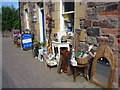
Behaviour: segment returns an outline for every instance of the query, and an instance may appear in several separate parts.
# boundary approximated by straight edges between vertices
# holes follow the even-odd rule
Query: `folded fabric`
[[[76,62],[75,58],[74,58],[70,60],[71,62],[72,67],[73,66],[77,66],[77,60]]]

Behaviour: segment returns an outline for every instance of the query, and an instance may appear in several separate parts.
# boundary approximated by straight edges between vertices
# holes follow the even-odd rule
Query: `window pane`
[[[65,7],[65,12],[72,11],[74,11],[74,2],[66,2],[64,3]]]

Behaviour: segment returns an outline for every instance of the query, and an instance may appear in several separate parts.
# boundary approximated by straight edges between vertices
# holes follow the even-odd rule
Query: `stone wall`
[[[55,2],[53,3],[54,7],[53,5],[54,11],[52,13],[52,17],[54,21],[54,27],[52,29],[52,34],[54,34],[60,31],[60,2]]]
[[[85,19],[86,17],[86,8],[84,3],[82,2],[75,2],[75,7],[74,20],[74,29],[80,29],[80,25],[78,24],[80,23],[80,19]]]
[[[50,36],[58,32],[59,30],[60,32],[60,2],[44,2],[44,6],[45,10],[44,12],[45,20],[45,25],[46,37],[48,40]]]
[[[34,25],[33,19],[34,13],[33,9],[35,8],[35,3],[34,2],[30,2],[28,3],[29,13],[29,22],[30,30],[33,31],[31,32],[35,34],[36,37],[37,35]]]
[[[21,31],[23,31],[25,27],[24,26],[24,13],[23,15],[24,7],[25,3],[23,2],[18,3],[20,4],[20,8],[19,6],[20,10],[20,15],[21,27]]]
[[[94,38],[94,40],[92,40],[98,44],[96,45],[109,45],[113,51],[114,53],[116,65],[115,70],[114,78],[113,82],[113,86],[111,87],[116,88],[118,88],[118,72],[120,69],[119,65],[117,64],[120,64],[120,59],[119,61],[120,57],[119,58],[120,54],[120,49],[119,51],[120,45],[120,35],[119,28],[120,30],[119,23],[119,17],[117,16],[120,16],[118,12],[119,8],[115,9],[116,7],[110,8],[112,5],[118,5],[117,7],[119,7],[119,5],[118,2],[107,3],[101,2],[103,3],[98,3],[92,2],[94,3],[89,3],[87,9],[87,19],[91,21],[92,25],[92,29],[91,27],[87,28],[88,33],[91,33],[87,36],[90,38]],[[114,9],[114,10],[111,9],[115,8]],[[116,12],[117,10],[117,14]]]
[[[28,26],[26,26],[27,24],[25,14],[26,16],[25,11],[25,9],[28,9],[28,18],[29,24],[29,28],[32,34],[34,34],[34,38],[37,40],[39,40],[39,33],[38,32],[39,28],[35,28],[35,24],[36,24],[34,21],[34,16],[35,14],[33,9],[35,9],[35,2],[20,2],[20,13],[21,27],[21,31],[26,30],[24,29]]]
[[[118,9],[116,9],[117,10],[119,10],[120,12],[120,3],[119,1],[119,6],[117,2],[107,3],[103,3],[105,2],[99,3],[100,2],[96,3],[94,2],[88,3],[86,8],[84,3],[79,2],[75,2],[75,6],[74,23],[74,29],[80,29],[80,24],[79,26],[80,20],[81,19],[86,19],[84,23],[84,27],[90,27],[88,28],[87,29],[87,37],[88,43],[93,43],[97,46],[104,45],[109,45],[113,51],[115,55],[116,63],[115,75],[113,85],[113,87],[118,87],[118,71],[120,68],[120,66],[117,64],[120,64],[120,59],[119,61],[120,55],[120,50],[119,52],[120,44],[120,23],[120,16],[118,12],[118,14],[114,14],[117,12],[114,12],[114,13],[111,11],[115,11],[115,9],[117,7],[115,6],[114,7],[114,8],[111,8],[112,5],[115,5],[117,4],[118,5]],[[52,30],[51,34],[53,34],[59,31],[60,31],[60,2],[51,2],[53,3],[44,2],[44,14],[45,30],[46,38],[48,38],[46,33],[50,33],[50,29]],[[27,3],[29,10],[29,21],[30,29],[35,36],[35,39],[39,40],[40,35],[38,19],[39,17],[37,18],[37,22],[34,22],[33,18],[34,14],[36,16],[38,16],[38,12],[36,13],[33,11],[34,7],[37,11],[38,9],[37,4],[32,2],[20,2],[20,11],[21,27],[21,31],[22,31],[26,28],[25,13],[25,6]],[[53,22],[53,26],[49,25],[48,20],[48,18],[52,18]],[[102,12],[112,12],[112,13],[112,14],[105,13]]]

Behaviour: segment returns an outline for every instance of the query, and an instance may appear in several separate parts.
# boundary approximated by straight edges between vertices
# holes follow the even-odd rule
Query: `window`
[[[43,8],[43,2],[38,2],[37,5],[41,8]]]
[[[60,27],[63,27],[62,30],[69,31],[73,31],[74,27],[74,2],[62,2],[62,9],[61,7],[62,13],[62,17],[61,21],[62,19],[62,25],[64,25]]]
[[[74,11],[74,2],[64,2],[64,12]]]

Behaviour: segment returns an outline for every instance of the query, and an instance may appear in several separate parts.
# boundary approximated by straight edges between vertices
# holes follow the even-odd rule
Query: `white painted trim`
[[[41,9],[40,7],[40,10],[44,10],[43,6]]]
[[[28,12],[25,11],[26,17],[26,28],[29,29],[29,23],[28,16]]]
[[[70,11],[68,12],[64,12],[61,14],[69,14],[74,13],[74,11]]]
[[[60,31],[64,31],[64,18],[62,14],[63,9],[62,5],[63,7],[62,2],[62,0],[60,0]]]
[[[42,15],[41,8],[38,7],[38,11],[39,15],[38,13],[39,17],[39,24],[40,36],[40,42],[43,42],[44,41],[43,32],[43,25],[42,21],[43,23],[42,19]]]

